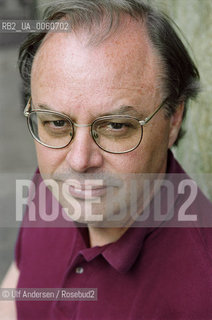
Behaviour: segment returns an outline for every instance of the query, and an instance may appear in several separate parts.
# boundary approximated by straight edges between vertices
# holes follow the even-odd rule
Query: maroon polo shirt
[[[212,319],[212,228],[179,228],[139,227],[129,228],[125,234],[116,242],[100,247],[89,248],[88,233],[87,228],[78,227],[56,228],[42,227],[38,228],[27,225],[27,213],[19,234],[16,247],[16,260],[20,273],[17,288],[97,288],[97,301],[17,301],[18,319],[23,320],[61,320],[65,319],[78,320],[173,320],[207,320]],[[191,211],[200,214],[204,212],[212,213],[212,206],[199,190],[197,196],[191,207]],[[183,173],[182,169],[169,152],[168,173]],[[47,195],[47,203],[51,195],[49,191]],[[180,198],[176,196],[178,204]],[[67,222],[68,227],[72,222]]]

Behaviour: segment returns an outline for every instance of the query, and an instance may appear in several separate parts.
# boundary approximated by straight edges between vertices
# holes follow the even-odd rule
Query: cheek
[[[121,173],[147,173],[164,172],[166,169],[167,154],[169,138],[169,122],[164,122],[159,129],[157,125],[150,125],[144,128],[144,134],[141,143],[137,149],[129,153],[117,156],[112,159],[110,163],[113,167],[114,171]]]
[[[154,125],[144,128],[146,129],[142,143],[141,149],[142,157],[145,163],[146,168],[146,172],[160,172],[166,170],[167,153],[168,149],[169,137],[169,124],[168,122],[164,122],[161,126]]]
[[[36,142],[35,141],[35,146],[36,150],[38,165],[41,173],[44,174],[51,174],[55,172],[55,171],[63,160],[64,156],[63,153],[65,153],[60,151],[62,150],[52,149],[48,148]]]
[[[124,154],[118,154],[120,155],[114,154],[110,154],[106,155],[105,159],[105,171],[107,171],[111,172],[115,174],[123,174],[141,172],[143,163],[142,156],[142,151],[140,147],[140,145],[137,149],[131,152]]]

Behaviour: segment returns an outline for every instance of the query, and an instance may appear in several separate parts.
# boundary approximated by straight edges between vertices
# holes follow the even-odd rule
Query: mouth
[[[123,185],[123,181],[117,178],[104,176],[102,179],[102,176],[94,177],[89,175],[78,178],[68,176],[70,177],[65,176],[54,176],[54,180],[60,185],[61,195],[66,198],[73,198],[86,201],[87,200],[91,200],[89,201],[95,200],[99,201],[99,198],[102,198],[117,192],[114,190],[120,189]]]
[[[73,197],[79,199],[88,200],[92,200],[95,198],[97,198],[105,196],[107,191],[108,186],[98,186],[100,187],[89,185],[90,186],[86,185],[76,186],[68,185],[67,190],[68,188],[68,193]]]

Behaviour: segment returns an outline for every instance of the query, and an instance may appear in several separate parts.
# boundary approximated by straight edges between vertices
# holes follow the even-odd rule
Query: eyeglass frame
[[[143,120],[140,120],[135,117],[128,115],[111,115],[99,117],[95,119],[92,123],[88,124],[78,124],[73,121],[69,116],[63,113],[51,110],[37,109],[29,110],[33,107],[31,105],[32,99],[31,95],[30,97],[25,108],[24,109],[24,115],[27,119],[27,122],[28,128],[32,136],[36,141],[42,145],[52,149],[62,149],[68,146],[74,138],[74,131],[75,133],[74,127],[78,127],[80,128],[87,127],[91,127],[90,132],[90,134],[93,139],[93,140],[100,149],[108,153],[115,154],[122,154],[130,152],[135,150],[140,144],[142,140],[143,136],[143,126],[145,126],[159,111],[164,105],[167,102],[168,98],[165,99],[156,109],[151,115],[147,117]],[[138,121],[141,127],[141,136],[139,141],[137,145],[129,150],[121,152],[117,152],[109,151],[106,150],[98,144],[93,135],[92,128],[92,127],[96,121],[110,119],[111,117],[124,118],[130,118],[135,120]],[[38,112],[54,114],[60,116],[64,117],[72,124],[73,128],[73,134],[70,141],[64,146],[62,147],[56,147],[50,146],[41,141],[36,137],[31,129],[30,123],[29,122],[30,117],[29,117],[31,112]]]

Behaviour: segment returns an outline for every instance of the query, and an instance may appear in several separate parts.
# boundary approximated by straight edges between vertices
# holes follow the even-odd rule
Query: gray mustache
[[[115,175],[99,173],[96,174],[92,173],[87,174],[87,173],[83,174],[69,173],[55,173],[57,174],[49,175],[43,175],[42,178],[45,179],[52,179],[59,182],[65,182],[68,180],[76,180],[78,183],[83,185],[84,184],[86,180],[101,180],[103,183],[103,185],[108,186],[121,187],[123,184],[123,176],[122,178]]]

